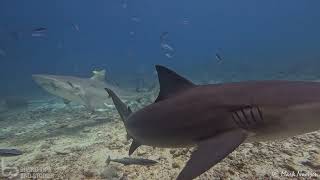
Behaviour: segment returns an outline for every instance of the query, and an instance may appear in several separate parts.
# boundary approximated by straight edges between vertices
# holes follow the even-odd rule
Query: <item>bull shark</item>
[[[90,78],[82,78],[70,76],[62,76],[54,75],[38,74],[32,75],[33,80],[45,90],[50,93],[64,99],[66,103],[73,102],[84,105],[91,111],[102,110],[106,108],[111,102],[110,98],[106,97],[104,88],[107,87],[119,93],[120,97],[127,99],[134,98],[137,94],[130,91],[127,91],[111,84],[105,81],[105,70],[100,71],[93,71],[93,76]]]
[[[168,68],[156,65],[160,87],[159,95],[154,103],[133,113],[110,88],[105,89],[111,97],[123,121],[127,131],[127,136],[133,139],[129,152],[129,156],[141,145],[168,148],[196,146],[190,158],[178,176],[177,180],[189,180],[197,177],[219,162],[232,152],[242,143],[274,140],[293,136],[318,130],[320,126],[320,82],[296,81],[274,80],[237,82],[208,85],[196,85]]]

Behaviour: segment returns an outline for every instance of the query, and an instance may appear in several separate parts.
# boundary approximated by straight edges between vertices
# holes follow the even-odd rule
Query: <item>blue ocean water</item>
[[[130,82],[130,78],[143,74],[149,77],[154,71],[154,64],[166,65],[191,78],[201,82],[211,79],[226,81],[256,79],[288,78],[303,79],[317,79],[320,75],[319,67],[320,55],[319,50],[320,34],[320,20],[319,1],[286,0],[282,1],[272,0],[267,1],[207,0],[198,1],[190,0],[179,1],[133,0],[95,0],[91,1],[79,0],[57,0],[53,1],[33,0],[29,1],[9,0],[2,0],[0,7],[0,48],[2,52],[0,56],[0,73],[1,83],[0,94],[29,94],[36,93],[40,90],[32,80],[30,75],[39,73],[54,74],[60,74],[89,77],[93,69],[97,68],[101,69],[106,68],[112,78],[123,83]],[[174,49],[174,56],[170,58],[166,57],[160,46],[160,35],[167,31],[167,38],[170,44]],[[32,37],[33,30],[42,27],[46,28],[45,37]],[[217,53],[222,57],[223,61],[217,64]]]

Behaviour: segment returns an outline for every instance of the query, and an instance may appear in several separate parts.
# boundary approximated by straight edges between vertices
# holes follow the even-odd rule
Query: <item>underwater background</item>
[[[157,74],[154,66],[160,63],[198,84],[208,84],[248,80],[279,79],[320,81],[320,75],[320,0],[274,0],[262,1],[246,0],[242,1],[232,0],[178,0],[174,1],[164,0],[56,0],[52,1],[36,0],[0,0],[0,148],[9,147],[17,148],[24,153],[19,156],[0,158],[9,167],[18,167],[22,179],[22,174],[28,175],[26,167],[36,168],[53,179],[175,179],[190,156],[192,149],[165,149],[143,146],[135,152],[134,157],[151,159],[157,161],[155,166],[136,165],[127,166],[111,162],[127,157],[130,144],[126,138],[126,131],[115,108],[111,102],[105,103],[104,98],[108,98],[101,82],[95,85],[104,91],[98,96],[105,108],[94,113],[86,104],[71,102],[49,93],[36,83],[32,75],[37,74],[63,75],[86,78],[91,77],[102,70],[106,70],[105,80],[122,93],[126,102],[134,111],[154,102],[157,95]],[[318,131],[309,134],[278,141],[245,144],[197,179],[255,179],[260,178],[293,179],[289,175],[281,177],[275,176],[282,172],[300,171],[320,173],[320,133]],[[76,89],[76,83],[66,81],[70,87]],[[0,179],[8,179],[7,174],[1,173]]]
[[[206,82],[209,78],[224,81],[254,79],[270,79],[278,77],[288,77],[296,79],[315,78],[319,76],[318,70],[320,33],[319,13],[318,9],[320,2],[315,0],[305,1],[298,0],[288,1],[278,1],[274,0],[262,2],[250,0],[242,1],[228,0],[206,1],[196,2],[191,0],[181,1],[167,1],[143,0],[139,1],[121,0],[112,0],[108,1],[96,0],[90,2],[81,0],[58,1],[48,1],[34,0],[30,1],[2,0],[0,8],[0,47],[5,54],[0,55],[1,64],[0,75],[2,85],[1,94],[22,94],[38,93],[39,91],[31,79],[31,74],[41,73],[89,76],[91,71],[96,68],[110,70],[110,76],[123,84],[127,85],[131,77],[139,75],[150,76],[154,71],[154,64],[168,65],[191,78]],[[174,49],[174,57],[170,58],[166,57],[160,46],[160,37],[162,32],[168,32],[167,37],[170,44]],[[38,27],[48,28],[45,37],[32,37],[32,31]],[[222,63],[217,63],[216,52],[223,58]]]

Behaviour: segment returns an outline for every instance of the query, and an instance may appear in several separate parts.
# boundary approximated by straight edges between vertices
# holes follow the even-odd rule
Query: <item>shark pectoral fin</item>
[[[141,144],[134,140],[133,140],[129,150],[129,156],[132,155],[132,154]]]
[[[202,141],[198,144],[198,148],[193,152],[190,159],[179,175],[177,180],[190,180],[200,175],[209,169],[224,158],[235,149],[246,139],[247,135],[242,129],[236,129],[231,131],[225,132],[219,135],[206,140]]]

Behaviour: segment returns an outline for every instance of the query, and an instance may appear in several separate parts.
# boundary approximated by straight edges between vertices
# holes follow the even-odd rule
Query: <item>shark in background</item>
[[[267,141],[286,138],[318,130],[320,126],[320,82],[274,80],[266,81],[252,81],[206,85],[196,85],[168,68],[157,65],[156,67],[160,84],[160,94],[154,103],[134,112],[110,89],[105,88],[114,103],[127,130],[127,137],[133,139],[129,152],[129,156],[141,145],[146,145],[157,147],[170,148],[196,146],[189,160],[178,176],[176,180],[190,180],[197,177],[218,163],[232,152],[241,144],[245,142],[252,142]]]
[[[139,93],[119,88],[119,87],[105,81],[105,69],[100,71],[93,71],[93,76],[90,78],[83,78],[71,76],[52,75],[42,74],[36,74],[32,75],[33,80],[41,87],[48,92],[56,96],[60,97],[64,99],[65,103],[74,102],[83,105],[92,111],[102,111],[109,106],[113,106],[110,98],[106,97],[104,88],[109,88],[116,92],[122,98],[126,100],[131,100],[135,98],[139,97]]]

